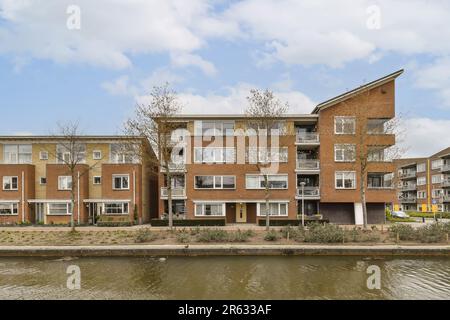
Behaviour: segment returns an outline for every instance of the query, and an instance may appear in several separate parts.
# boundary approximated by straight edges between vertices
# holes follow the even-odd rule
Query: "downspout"
[[[22,221],[24,224],[25,220],[25,196],[24,183],[25,179],[24,176],[24,171],[22,171],[21,182],[22,185],[21,190],[22,210]]]
[[[80,224],[80,173],[78,170],[77,175],[77,208],[77,224]]]
[[[133,170],[133,207],[129,209],[132,209],[133,217],[134,219],[134,212],[136,205],[136,172],[137,171]],[[138,219],[139,221],[139,217],[137,217]]]
[[[430,159],[427,159],[427,211],[431,211],[431,170]]]

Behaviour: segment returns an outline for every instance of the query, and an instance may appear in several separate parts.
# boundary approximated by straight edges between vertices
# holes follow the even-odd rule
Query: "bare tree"
[[[353,131],[355,135],[355,144],[345,144],[341,145],[345,158],[353,161],[353,169],[357,172],[359,183],[359,195],[362,206],[363,216],[363,225],[366,230],[368,224],[367,207],[366,194],[367,196],[368,178],[370,164],[376,162],[378,171],[388,173],[392,175],[393,165],[392,160],[399,158],[405,151],[395,143],[396,138],[401,137],[401,117],[397,117],[382,119],[371,119],[367,110],[381,105],[378,97],[373,89],[367,88],[356,93],[347,100],[343,101],[343,105],[351,111],[355,118]],[[346,129],[352,130],[351,124],[341,123],[342,126],[351,126]],[[394,137],[394,145],[390,145],[390,136]],[[390,184],[394,183],[393,176]]]
[[[70,223],[72,231],[75,231],[74,211],[80,179],[99,163],[97,162],[92,165],[80,166],[86,163],[86,144],[81,135],[78,122],[69,122],[65,123],[58,123],[58,129],[55,135],[53,135],[57,141],[56,149],[48,149],[47,151],[55,158],[57,163],[61,164],[66,168],[71,180],[68,184],[67,188],[70,192],[71,202],[71,219]],[[77,210],[79,217],[81,205],[80,203]],[[78,218],[78,225],[80,222]]]
[[[272,91],[268,90],[261,91],[257,89],[252,89],[250,92],[250,96],[247,97],[248,102],[248,106],[245,112],[248,126],[257,130],[257,134],[261,137],[261,133],[266,133],[266,137],[267,141],[271,141],[272,134],[281,134],[278,125],[280,122],[280,117],[287,112],[289,107],[287,103],[283,103],[275,97]],[[264,180],[266,220],[266,230],[270,230],[270,210],[269,206],[270,192],[269,176],[271,171],[272,162],[271,164],[272,156],[271,151],[272,145],[268,146],[266,143],[265,158],[260,160],[260,147],[257,145],[256,164],[257,168],[263,176]],[[278,132],[272,132],[278,130]]]
[[[174,145],[174,141],[172,137],[173,132],[180,127],[174,120],[173,122],[173,118],[180,113],[182,108],[178,100],[176,92],[167,83],[162,86],[154,86],[150,94],[150,101],[147,103],[141,103],[136,106],[134,118],[128,119],[125,124],[125,131],[128,135],[145,137],[149,141],[156,154],[156,158],[150,157],[143,159],[149,164],[158,169],[157,173],[162,171],[165,175],[167,189],[169,228],[173,229],[173,220],[172,189],[173,175],[176,170],[179,163],[172,161],[172,153]]]

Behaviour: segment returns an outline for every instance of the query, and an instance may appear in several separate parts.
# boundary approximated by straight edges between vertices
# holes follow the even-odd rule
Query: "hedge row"
[[[185,220],[173,220],[173,226],[181,226],[185,227],[192,226],[225,226],[226,223],[225,219],[207,219],[197,220],[187,219]],[[157,227],[168,226],[168,220],[154,219],[150,221],[151,226]]]
[[[97,227],[126,227],[131,226],[134,224],[130,221],[98,221],[97,223]]]
[[[270,220],[270,226],[298,226],[302,224],[302,220]],[[316,223],[322,224],[330,222],[327,220],[319,220],[305,219],[305,224]],[[266,226],[266,220],[262,219],[258,219],[258,225],[261,226]]]

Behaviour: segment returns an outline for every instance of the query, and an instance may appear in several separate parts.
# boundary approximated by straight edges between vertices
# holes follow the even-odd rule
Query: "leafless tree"
[[[289,108],[288,104],[282,102],[274,96],[273,92],[267,89],[263,91],[256,89],[252,89],[249,96],[247,98],[248,102],[248,106],[245,112],[247,119],[248,127],[256,129],[259,137],[264,136],[266,137],[267,141],[272,141],[272,134],[278,135],[282,134],[278,125],[280,122],[280,117],[287,112]],[[270,210],[269,206],[270,192],[269,176],[271,172],[272,164],[271,162],[272,158],[271,145],[269,146],[266,142],[265,158],[260,160],[260,153],[261,151],[259,145],[257,146],[256,159],[256,165],[259,171],[263,176],[264,180],[266,220],[266,230],[270,230]]]
[[[162,172],[165,174],[167,189],[168,207],[169,229],[173,228],[172,183],[174,172],[183,164],[173,161],[172,153],[176,139],[172,136],[175,130],[179,128],[179,124],[176,123],[173,118],[181,112],[182,108],[178,100],[176,92],[167,83],[161,86],[154,86],[150,94],[150,102],[137,104],[134,117],[127,120],[125,124],[125,131],[127,135],[138,136],[147,138],[157,157],[148,157],[144,160],[149,164],[158,169],[157,172]]]

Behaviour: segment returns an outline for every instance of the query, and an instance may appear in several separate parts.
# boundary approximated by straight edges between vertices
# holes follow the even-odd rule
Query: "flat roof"
[[[171,119],[178,120],[208,119],[249,119],[245,114],[180,114],[169,118]],[[278,117],[281,119],[290,119],[305,120],[314,119],[318,118],[318,114],[284,114]]]

